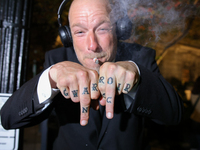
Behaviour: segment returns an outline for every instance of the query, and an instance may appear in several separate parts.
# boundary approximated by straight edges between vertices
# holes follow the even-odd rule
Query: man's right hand
[[[63,96],[68,99],[69,97],[74,102],[80,102],[80,107],[81,113],[80,124],[84,126],[88,123],[89,115],[89,109],[91,104],[96,107],[97,110],[99,106],[98,103],[98,99],[100,95],[100,93],[98,87],[98,75],[97,71],[88,69],[81,65],[73,62],[68,61],[64,61],[56,64],[50,69],[49,73],[49,77],[52,89],[53,88],[59,88]]]

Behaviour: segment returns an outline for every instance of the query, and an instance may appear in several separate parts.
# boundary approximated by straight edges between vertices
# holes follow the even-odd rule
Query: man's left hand
[[[106,115],[108,119],[112,119],[113,118],[114,106],[115,95],[118,94],[118,95],[122,93],[128,93],[137,82],[139,79],[139,75],[137,67],[133,62],[125,61],[122,61],[118,62],[106,62],[100,67],[99,72],[99,82],[98,87],[101,93],[102,97],[100,100],[100,104],[104,106],[106,106]]]

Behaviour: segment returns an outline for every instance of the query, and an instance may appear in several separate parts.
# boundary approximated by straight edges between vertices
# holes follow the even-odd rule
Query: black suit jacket
[[[44,111],[40,112],[41,108],[44,107],[44,104],[39,104],[36,92],[37,83],[40,76],[40,74],[35,77],[26,83],[17,91],[12,95],[2,108],[1,113],[2,125],[7,129],[20,128],[34,125],[41,122],[43,120],[48,117],[52,110],[54,109],[59,120],[59,133],[54,145],[54,149],[59,150],[64,150],[68,149],[77,150],[84,150],[86,149],[91,150],[95,149],[118,150],[137,150],[142,149],[142,141],[144,122],[144,118],[148,118],[158,123],[170,125],[178,124],[180,122],[182,114],[182,102],[178,95],[173,88],[161,75],[155,60],[155,51],[149,48],[146,48],[136,44],[119,43],[116,61],[132,60],[132,61],[136,62],[140,70],[140,80],[135,100],[132,99],[132,105],[126,110],[124,106],[123,94],[119,96],[116,96],[114,112],[114,118],[110,120],[106,118],[105,113],[104,114],[105,108],[101,106],[99,111],[90,108],[90,116],[88,125],[84,126],[84,127],[79,124],[80,118],[80,107],[79,103],[74,103],[69,99],[65,99],[60,93],[56,96],[51,104]],[[53,50],[46,53],[44,67],[45,69],[55,63],[67,60],[79,63],[73,48],[58,48],[60,49]]]

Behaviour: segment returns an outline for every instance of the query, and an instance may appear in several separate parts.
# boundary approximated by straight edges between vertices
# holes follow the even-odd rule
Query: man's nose
[[[97,50],[98,44],[97,38],[95,34],[96,33],[90,32],[89,32],[87,40],[88,42],[88,50],[95,51]]]

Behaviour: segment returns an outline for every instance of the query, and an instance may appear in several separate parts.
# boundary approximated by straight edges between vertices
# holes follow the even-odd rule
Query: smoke
[[[147,42],[153,39],[156,43],[160,38],[161,33],[173,30],[173,29],[182,30],[185,28],[185,20],[187,17],[195,14],[195,7],[194,3],[191,4],[176,0],[177,1],[167,0],[110,0],[112,9],[111,12],[111,17],[113,22],[116,22],[121,18],[128,15],[133,25],[132,37],[130,38],[134,41],[137,41],[138,39],[143,37],[148,38]]]

